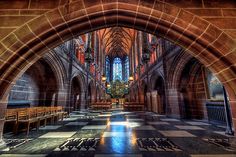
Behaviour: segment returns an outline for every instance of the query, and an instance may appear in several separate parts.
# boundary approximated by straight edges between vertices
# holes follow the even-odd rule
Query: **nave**
[[[0,7],[0,156],[20,157],[27,156],[158,156],[228,157],[234,157],[236,146],[236,76],[236,0],[103,0],[0,0]]]
[[[106,111],[93,110],[75,111],[61,121],[58,121],[56,124],[39,127],[39,131],[32,130],[28,136],[24,133],[19,134],[15,136],[12,134],[6,134],[3,136],[9,140],[23,139],[22,144],[14,145],[5,148],[0,156],[7,157],[11,156],[42,157],[46,156],[51,157],[80,157],[84,156],[93,157],[118,157],[122,156],[129,157],[154,157],[158,156],[167,157],[173,157],[177,156],[186,157],[207,157],[205,155],[217,157],[235,157],[236,149],[228,144],[232,142],[227,135],[224,134],[224,128],[214,125],[212,125],[205,121],[197,120],[182,120],[169,117],[151,112],[137,111],[130,112],[121,110],[114,109]]]

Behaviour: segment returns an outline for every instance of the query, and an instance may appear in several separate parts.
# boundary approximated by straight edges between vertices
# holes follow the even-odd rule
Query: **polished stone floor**
[[[236,138],[224,135],[224,128],[215,126],[203,121],[193,120],[185,121],[167,117],[163,115],[159,115],[149,112],[127,112],[119,110],[114,110],[112,111],[81,111],[73,112],[69,117],[53,125],[48,125],[39,129],[40,131],[32,130],[27,138],[24,132],[18,135],[4,134],[4,140],[6,141],[10,139],[28,139],[24,143],[15,148],[9,149],[9,147],[2,148],[0,156],[17,157],[27,156],[32,157],[41,157],[45,156],[52,157],[56,156],[63,157],[75,157],[80,156],[87,157],[118,157],[122,156],[129,157],[205,157],[236,157]],[[72,143],[71,150],[67,149],[69,139],[70,141],[88,141],[81,144],[81,143]],[[95,139],[98,141],[96,145],[92,145]],[[62,146],[64,149],[60,150]]]

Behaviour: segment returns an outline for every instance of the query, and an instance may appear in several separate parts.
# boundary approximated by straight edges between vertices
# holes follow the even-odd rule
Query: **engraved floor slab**
[[[66,152],[71,151],[95,151],[100,139],[98,138],[70,138],[72,139],[68,139],[53,151],[68,151]]]
[[[224,132],[226,131],[214,131],[214,133],[218,134],[229,137],[235,137],[231,135],[228,135]]]
[[[176,125],[174,126],[180,129],[187,130],[206,130],[202,128],[197,126],[193,126],[183,125]]]
[[[166,151],[171,151],[169,152],[176,151],[182,151],[178,146],[168,139],[166,138],[138,138],[137,140],[138,146],[140,151],[161,151],[159,152]]]
[[[227,138],[212,138],[204,139],[206,138],[202,139],[207,142],[223,148],[224,149],[228,151],[236,151],[236,147],[235,144],[231,144],[229,139]]]
[[[6,139],[8,140],[4,140],[5,144],[7,147],[3,149],[1,149],[1,151],[5,151],[6,152],[10,150],[18,147],[32,140],[33,139]]]
[[[186,131],[159,131],[160,133],[167,137],[196,137],[196,136]]]
[[[49,132],[39,137],[40,138],[68,138],[74,135],[76,132]]]

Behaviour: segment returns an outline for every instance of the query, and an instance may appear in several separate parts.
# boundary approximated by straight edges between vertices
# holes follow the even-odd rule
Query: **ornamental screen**
[[[114,57],[113,64],[113,81],[120,80],[121,82],[122,78],[122,60],[120,58],[116,57],[115,59]]]

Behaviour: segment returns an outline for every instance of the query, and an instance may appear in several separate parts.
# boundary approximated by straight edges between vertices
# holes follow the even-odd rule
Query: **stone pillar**
[[[168,88],[168,97],[167,97],[169,105],[167,110],[167,114],[172,116],[173,117],[180,118],[180,113],[179,104],[180,106],[179,101],[179,97],[177,89],[173,88]]]
[[[140,92],[139,98],[140,97],[139,99],[141,103],[144,103],[144,95],[145,93]]]
[[[86,109],[86,102],[85,98],[86,92],[84,91],[82,91],[80,95],[80,109]]]
[[[67,90],[65,89],[63,90],[59,90],[59,91],[56,98],[57,98],[56,102],[57,106],[63,106],[64,108],[68,107],[66,106],[67,104],[67,100],[68,102],[67,97]]]
[[[159,106],[157,99],[157,91],[152,91],[151,94],[152,100],[151,98],[152,102],[152,111],[158,113],[159,111],[158,112]]]
[[[151,93],[149,92],[146,93],[147,101],[147,110],[150,111],[151,111],[151,98],[150,100],[151,96]]]
[[[8,95],[5,99],[1,99],[0,102],[0,146],[4,145],[5,144],[2,137],[3,137],[3,132],[5,120],[5,116],[8,102]]]
[[[51,104],[51,106],[57,106],[55,105],[56,103],[56,97],[57,93],[53,93]]]
[[[79,108],[81,104],[80,97],[79,93],[78,95],[76,95],[75,109],[75,110],[79,110],[81,108]]]
[[[162,105],[163,101],[160,95],[157,93],[156,97],[158,106],[157,110],[157,114],[158,112],[160,114],[164,112],[163,109],[163,103]]]

